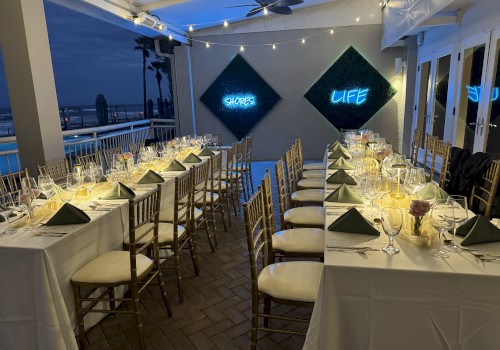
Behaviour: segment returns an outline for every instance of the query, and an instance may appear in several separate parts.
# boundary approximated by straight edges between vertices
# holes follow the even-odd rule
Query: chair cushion
[[[159,223],[158,235],[158,239],[159,243],[169,243],[174,241],[174,236],[173,229],[174,227],[172,223]],[[154,224],[147,224],[136,230],[136,237],[138,237]],[[145,244],[151,239],[153,232],[150,232],[144,237],[136,242],[140,244]],[[178,238],[182,237],[186,231],[183,226],[178,225]],[[130,243],[128,235],[124,240],[125,245]]]
[[[327,166],[323,163],[308,163],[303,165],[303,170],[324,170],[326,167]]]
[[[325,184],[325,179],[323,178],[306,178],[308,179],[303,179],[298,182],[298,187],[301,189],[308,189],[310,188],[323,189]]]
[[[159,220],[163,222],[173,222],[174,218],[174,207],[172,206],[168,206],[170,207],[165,208],[160,211]],[[194,217],[196,221],[198,219],[203,215],[203,211],[199,209],[195,208],[194,209]],[[184,223],[186,218],[185,216],[179,220],[180,223]],[[184,211],[184,209],[182,209],[179,214],[179,218],[183,215]]]
[[[131,280],[130,261],[130,253],[127,251],[109,251],[111,252],[106,252],[96,257],[81,267],[70,277],[73,282],[86,283],[93,283],[97,284],[104,283],[125,283]],[[152,265],[153,261],[147,257],[139,253],[136,257],[137,275],[139,276],[146,272]]]
[[[221,190],[224,191],[225,191],[227,187],[227,183],[225,181],[221,181]],[[210,184],[210,181],[207,185],[207,190],[212,190],[211,182]],[[218,183],[216,182],[214,182],[214,188],[213,190],[218,190]]]
[[[236,178],[237,175],[239,179],[241,176],[241,172],[240,172],[237,174],[236,172],[232,172],[229,174],[230,176],[231,181],[234,181]],[[227,176],[226,172],[224,172],[221,174],[221,178],[224,180],[227,180]]]
[[[325,232],[323,229],[315,228],[297,228],[295,229],[284,230],[276,232],[272,237],[272,243],[273,249],[291,253],[324,253],[325,237]]]
[[[316,227],[323,227],[325,222],[325,210],[323,207],[315,206],[308,206],[304,207],[293,208],[288,210],[284,213],[284,222],[295,225],[308,225]]]
[[[297,202],[301,203],[306,202],[314,202],[323,203],[325,197],[324,196],[324,190],[322,189],[307,189],[303,190],[300,190],[292,193],[291,198],[293,202]]]
[[[306,302],[315,302],[322,274],[323,264],[319,262],[305,261],[291,261],[289,262],[277,263],[266,266],[260,273],[258,277],[258,290],[275,298],[287,300]]]
[[[311,178],[320,178],[324,179],[326,175],[326,171],[324,170],[309,170],[303,172],[303,177],[304,179]]]
[[[208,192],[207,190],[206,195],[206,203],[207,205],[211,203],[211,200],[213,196],[214,203],[218,201],[219,197],[220,196],[216,193]],[[195,200],[196,204],[202,204],[202,200],[203,194],[204,193],[200,192],[195,195]]]

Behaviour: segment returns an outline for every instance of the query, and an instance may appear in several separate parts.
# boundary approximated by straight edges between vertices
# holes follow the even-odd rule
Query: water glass
[[[398,254],[401,251],[396,247],[394,245],[394,240],[401,230],[403,223],[403,214],[402,209],[394,207],[384,207],[381,212],[382,227],[384,231],[389,238],[389,245],[381,249],[385,252],[390,255]]]
[[[462,248],[456,244],[454,240],[457,228],[461,225],[468,220],[468,208],[467,199],[465,196],[455,195],[451,195],[447,197],[447,202],[451,204],[453,208],[454,217],[453,234],[451,243],[447,244],[444,249],[450,252],[457,253],[461,252]]]
[[[40,189],[47,199],[51,198],[53,195],[55,191],[55,184],[52,178],[48,175],[40,175],[38,178],[38,185]]]
[[[16,205],[13,199],[11,194],[8,192],[2,192],[4,193],[0,193],[0,216],[2,216],[7,224],[7,229],[2,232],[0,232],[0,236],[5,234],[6,235],[12,234],[16,232],[16,230],[12,229],[10,226],[10,217],[15,209],[16,209]]]
[[[455,221],[454,213],[454,209],[452,203],[447,200],[436,200],[431,210],[430,217],[430,221],[432,226],[437,230],[439,235],[438,240],[438,248],[430,250],[429,253],[431,255],[438,258],[448,258],[449,254],[441,248],[441,236],[443,236],[445,232],[447,232],[453,228]]]
[[[30,177],[26,177],[21,179],[21,188],[26,191],[30,190],[35,199],[38,198],[41,193],[41,192],[35,179],[36,178]]]

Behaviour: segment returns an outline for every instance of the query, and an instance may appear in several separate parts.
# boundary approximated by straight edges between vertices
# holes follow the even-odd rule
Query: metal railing
[[[101,150],[121,147],[122,149],[127,150],[129,145],[144,142],[148,139],[155,139],[155,141],[166,141],[177,136],[175,119],[148,119],[144,120],[106,126],[63,131],[64,145],[65,153],[71,167],[77,156],[81,156]],[[7,174],[21,170],[21,162],[18,150],[15,136],[0,138],[0,174]]]

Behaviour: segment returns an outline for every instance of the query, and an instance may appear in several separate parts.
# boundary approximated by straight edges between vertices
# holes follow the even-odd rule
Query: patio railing
[[[177,136],[175,119],[148,119],[138,121],[99,127],[63,131],[64,147],[66,156],[71,166],[73,165],[76,156],[88,154],[101,150],[121,147],[125,150],[128,150],[128,145],[143,142],[148,139],[155,139],[155,141],[166,141]],[[21,161],[17,147],[17,141],[15,136],[0,138],[0,174],[6,174],[22,170]]]

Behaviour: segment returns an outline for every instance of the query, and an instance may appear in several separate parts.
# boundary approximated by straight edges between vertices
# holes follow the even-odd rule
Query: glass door
[[[478,36],[473,37],[462,42],[462,49],[460,55],[461,64],[458,97],[459,102],[457,111],[455,140],[457,146],[473,151],[478,147],[474,144],[480,141],[482,131],[481,114],[482,98],[484,97],[482,93],[485,83],[485,79],[487,63],[487,54],[489,47],[489,33],[485,33]]]
[[[477,150],[493,154],[496,159],[500,159],[500,72],[499,68],[500,62],[500,29],[493,31],[490,47],[490,52],[488,62],[488,71],[487,75],[485,95],[482,101],[486,107],[480,122],[480,127],[484,130],[481,130],[476,147]]]
[[[419,72],[417,86],[418,84],[418,89],[416,91],[416,99],[417,103],[413,123],[413,128],[422,131],[422,135],[425,136],[429,121],[429,102],[431,94],[432,82],[432,62],[430,57],[423,57],[420,61],[418,65]]]
[[[431,110],[433,111],[431,120],[432,122],[431,128],[433,136],[437,136],[441,140],[445,138],[445,128],[446,116],[448,105],[448,90],[450,77],[451,57],[451,53],[438,57],[435,65],[436,69],[435,77],[433,86],[434,88]]]

